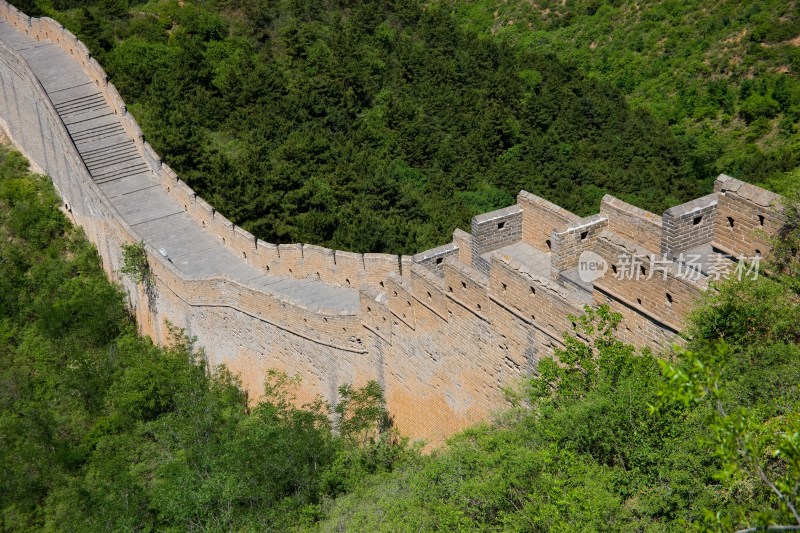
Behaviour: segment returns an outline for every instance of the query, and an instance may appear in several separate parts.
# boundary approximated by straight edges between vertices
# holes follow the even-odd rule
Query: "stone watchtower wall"
[[[456,229],[451,243],[411,256],[350,253],[313,245],[265,243],[230,222],[177,177],[150,146],[113,85],[82,43],[51,19],[31,19],[0,0],[0,119],[17,146],[52,178],[69,214],[97,247],[108,274],[123,285],[142,330],[157,342],[167,342],[167,321],[195,336],[212,364],[225,363],[240,375],[252,398],[261,395],[266,369],[277,368],[303,377],[302,401],[319,396],[334,403],[339,385],[376,379],[382,386],[397,427],[407,435],[434,443],[506,406],[502,390],[535,371],[538,359],[551,356],[585,305],[607,304],[624,316],[621,338],[639,346],[658,348],[674,340],[694,302],[708,284],[708,257],[717,251],[729,258],[768,254],[768,236],[781,226],[778,196],[724,175],[717,179],[715,193],[656,215],[606,195],[597,214],[583,219],[529,192],[521,191],[515,205],[473,218],[470,233]],[[50,75],[56,68],[82,79],[95,92],[96,110],[121,139],[131,142],[141,171],[139,177],[150,195],[143,206],[129,206],[100,175],[83,137],[65,117],[65,103],[54,104],[58,90]],[[148,291],[119,276],[123,244],[144,240],[155,283]],[[145,229],[158,225],[158,212],[145,222],[138,216],[149,209],[163,211],[180,224],[166,246]],[[579,262],[582,252],[594,252],[610,266],[604,277],[586,282],[580,277]],[[678,257],[695,251],[704,257],[693,280],[681,276]],[[180,260],[183,232],[202,236],[203,246]],[[635,259],[640,280],[615,276]]]

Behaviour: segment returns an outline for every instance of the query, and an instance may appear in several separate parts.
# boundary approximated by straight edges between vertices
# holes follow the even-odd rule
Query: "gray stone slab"
[[[66,103],[68,103],[78,98],[85,98],[94,95],[102,95],[95,84],[90,81],[86,81],[77,85],[51,91],[48,93],[54,106],[58,107]]]
[[[522,242],[515,243],[481,255],[484,260],[490,263],[492,255],[507,256],[518,261],[528,267],[536,273],[544,277],[549,278],[551,269],[551,260],[549,254],[541,251],[526,243]]]
[[[133,228],[141,237],[152,244],[156,249],[166,251],[169,258],[176,259],[200,251],[216,248],[218,244],[215,238],[202,230],[183,211],[164,218],[138,224]]]
[[[683,261],[684,265],[695,270],[699,267],[701,273],[708,274],[709,266],[715,261],[715,255],[712,247],[710,243],[706,243],[688,250],[682,253]],[[682,254],[678,254],[678,257],[675,258],[676,262],[680,262],[679,259]]]
[[[582,299],[582,302],[587,305],[591,305],[593,301],[592,293],[593,289],[593,283],[584,281],[580,278],[577,266],[570,269],[560,272],[558,279],[560,284],[568,288],[579,289],[575,294]]]
[[[94,141],[83,143],[77,148],[84,158],[93,160],[106,155],[130,151],[131,150],[137,150],[134,142],[124,135],[109,137]]]
[[[172,259],[173,264],[187,274],[197,277],[206,277],[223,276],[240,282],[247,286],[249,280],[264,276],[262,272],[246,264],[230,252],[220,246],[214,248],[203,250]]]
[[[116,146],[100,151],[85,153],[81,153],[82,158],[87,167],[92,171],[99,169],[106,168],[139,158],[139,154],[135,147],[129,145],[127,146]]]
[[[133,155],[121,156],[108,162],[103,162],[93,165],[87,165],[91,174],[95,181],[102,182],[131,175],[132,171],[136,173],[147,171],[148,167],[144,160],[137,154]]]
[[[66,116],[62,114],[62,118],[70,133],[92,129],[100,128],[117,122],[116,117],[111,109],[107,106],[103,106],[102,108],[93,110],[89,112],[78,115],[72,115]]]
[[[256,287],[262,289],[267,289],[273,291],[279,291],[287,287],[291,287],[298,283],[305,283],[311,280],[299,280],[285,276],[269,275],[269,274],[250,282]]]
[[[0,38],[15,50],[19,52],[33,48],[48,46],[52,46],[52,43],[46,42],[38,42],[19,31],[10,24],[5,22],[0,21]]]
[[[75,60],[55,44],[51,44],[47,46],[38,46],[21,50],[20,53],[35,71],[42,85],[48,93],[52,91],[63,89],[84,83],[90,79]]]
[[[113,198],[111,202],[120,214],[129,225],[133,225],[149,221],[160,219],[176,213],[183,212],[183,209],[174,202],[165,194],[159,194],[160,191],[149,188],[138,192]]]
[[[112,145],[116,145],[123,142],[132,142],[125,132],[121,125],[115,125],[116,127],[112,133],[94,133],[90,132],[85,135],[81,135],[79,139],[77,134],[72,137],[79,152],[83,153],[100,148],[106,147]]]
[[[159,187],[155,180],[144,182],[140,175],[135,175],[104,183],[98,185],[105,195],[110,199],[140,191],[150,187]]]

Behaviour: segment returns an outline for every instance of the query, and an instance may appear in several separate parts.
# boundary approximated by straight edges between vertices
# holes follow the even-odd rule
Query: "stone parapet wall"
[[[712,244],[721,251],[734,257],[745,256],[743,257],[765,256],[771,248],[768,236],[777,234],[782,225],[782,204],[780,196],[750,184],[722,175],[715,181],[715,190],[718,204]]]
[[[542,198],[527,192],[523,191],[518,194],[517,201],[522,211],[523,221],[522,241],[541,251],[550,252],[552,247],[552,235],[554,231],[562,231],[569,225],[575,223],[579,220],[578,216]]]
[[[572,223],[565,229],[553,232],[552,239],[552,250],[551,261],[552,269],[556,272],[571,269],[577,265],[580,256],[583,252],[592,250],[599,235],[608,225],[609,219],[601,213],[580,219]]]
[[[674,259],[684,252],[710,242],[714,233],[717,210],[717,193],[711,194],[691,201],[672,208],[666,211],[663,216],[663,228],[661,248],[661,253],[670,259]]]
[[[411,261],[422,265],[430,270],[442,275],[444,270],[444,260],[450,256],[462,257],[459,246],[455,241],[448,244],[434,248],[413,256]],[[464,245],[472,242],[467,238],[463,240]]]
[[[0,17],[33,40],[54,42],[80,64],[119,118],[126,133],[171,201],[240,263],[272,281],[290,282],[309,290],[336,289],[354,298],[348,309],[318,305],[222,276],[192,277],[185,275],[160,251],[145,245],[154,282],[148,289],[119,276],[123,244],[142,241],[95,184],[60,117],[30,65],[8,45],[0,40],[0,117],[16,145],[51,176],[70,216],[95,244],[108,274],[123,286],[141,330],[158,342],[169,342],[169,322],[195,337],[212,365],[224,363],[239,374],[252,399],[261,395],[266,371],[273,368],[303,377],[302,402],[318,396],[335,403],[339,385],[377,380],[383,388],[397,427],[405,434],[437,444],[451,434],[506,407],[503,389],[515,386],[534,372],[538,361],[563,347],[563,337],[586,304],[607,304],[624,318],[618,335],[628,343],[657,350],[674,341],[707,282],[705,276],[687,280],[677,272],[678,265],[655,258],[663,249],[670,254],[706,245],[733,256],[767,254],[769,238],[781,228],[780,197],[726,176],[719,177],[713,194],[671,209],[661,217],[606,195],[597,215],[582,218],[530,193],[520,191],[516,205],[474,217],[469,233],[456,229],[452,242],[412,256],[341,251],[308,244],[276,244],[265,242],[230,221],[200,197],[153,150],[100,65],[74,36],[50,19],[31,19],[0,0]],[[604,277],[586,282],[563,282],[585,251],[594,252],[610,266]],[[614,276],[631,258],[636,258],[637,280]],[[509,246],[509,254],[488,253]]]
[[[472,219],[471,228],[472,239],[471,243],[472,255],[472,266],[485,274],[488,274],[489,263],[481,255],[522,240],[522,210],[518,204],[502,209],[476,216]]]
[[[608,262],[610,267],[605,276],[595,282],[594,287],[606,296],[611,296],[646,316],[673,333],[678,333],[684,326],[686,317],[707,285],[706,277],[699,274],[695,276],[681,275],[676,264],[663,259],[635,243],[610,232],[603,232],[599,237],[594,251]],[[655,339],[644,337],[639,343],[653,344]]]
[[[601,202],[600,213],[609,219],[608,230],[625,238],[636,242],[645,248],[655,253],[660,252],[662,233],[662,217],[627,203],[610,195],[605,195]]]

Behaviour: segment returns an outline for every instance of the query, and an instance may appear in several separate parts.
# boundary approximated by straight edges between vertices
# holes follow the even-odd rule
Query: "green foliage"
[[[573,400],[582,398],[595,389],[601,379],[607,380],[610,376],[600,376],[604,372],[620,372],[622,361],[630,360],[634,349],[614,338],[614,332],[621,320],[621,315],[611,312],[605,305],[595,309],[586,306],[581,317],[569,316],[573,322],[576,335],[564,334],[565,347],[556,349],[554,359],[547,358],[541,361],[538,367],[539,376],[530,381],[530,397],[539,403],[545,400]]]
[[[766,95],[762,95],[753,93],[741,105],[739,112],[749,124],[761,118],[770,119],[775,117],[780,111],[780,105],[777,101]]]
[[[440,1],[452,10],[460,24],[525,49],[555,54],[560,60],[578,65],[582,72],[618,87],[635,106],[644,108],[671,125],[678,139],[691,151],[690,161],[700,179],[723,172],[756,183],[777,182],[799,165],[797,153],[800,52],[794,40],[800,33],[800,18],[793,4],[780,0],[755,0],[746,3],[687,0],[680,2],[587,0],[564,2],[478,0],[474,2]]]
[[[142,284],[148,284],[152,274],[149,265],[144,241],[134,243],[126,243],[122,245],[123,259],[123,265],[120,271],[129,276],[137,283]]]
[[[681,365],[661,361],[668,382],[660,392],[662,402],[682,402],[686,407],[708,400],[716,405],[708,424],[715,455],[722,461],[722,467],[716,477],[731,484],[749,476],[754,477],[765,484],[778,500],[781,510],[790,524],[800,527],[800,412],[795,405],[787,411],[765,419],[763,408],[744,407],[740,406],[732,410],[727,407],[722,378],[725,365],[732,356],[730,346],[723,341],[698,352],[680,351]],[[718,513],[708,513],[707,518],[717,525],[730,527],[730,520]],[[773,516],[765,512],[756,515],[757,525],[763,527],[772,525]]]
[[[723,283],[718,292],[710,291],[703,306],[694,314],[690,331],[695,339],[689,350],[678,350],[678,361],[661,361],[667,382],[662,385],[656,407],[675,402],[694,408],[708,406],[706,421],[709,430],[705,438],[721,465],[715,476],[733,491],[746,485],[752,490],[759,485],[772,499],[746,522],[740,509],[731,509],[728,513],[709,508],[704,521],[712,528],[731,529],[737,522],[760,528],[780,523],[799,526],[800,462],[797,446],[800,433],[800,413],[797,409],[800,392],[796,384],[800,381],[800,302],[797,298],[797,280],[795,274],[797,257],[796,205],[790,200],[787,206],[788,223],[774,240],[776,252],[767,263],[767,276]]]
[[[361,444],[374,441],[391,426],[380,385],[374,381],[370,381],[361,389],[355,389],[351,384],[345,384],[339,387],[339,402],[334,409],[338,419],[337,428],[341,436]]]
[[[782,206],[783,224],[778,233],[771,240],[772,249],[768,257],[769,261],[768,266],[772,275],[780,280],[782,285],[795,293],[800,295],[800,199],[797,194],[800,189],[795,182],[793,187],[789,189]],[[795,175],[800,176],[799,168]]]
[[[708,186],[707,173],[697,174],[691,153],[664,121],[629,105],[614,84],[589,78],[549,54],[483,37],[461,28],[447,9],[412,0],[314,5],[287,0],[180,3],[164,0],[137,6],[120,18],[117,5],[93,0],[71,11],[57,6],[52,14],[83,39],[105,67],[156,150],[197,191],[234,222],[271,243],[305,242],[362,252],[414,253],[449,241],[455,227],[467,228],[473,215],[510,204],[520,189],[532,191],[583,215],[596,210],[600,199],[607,191],[655,211],[701,194]]]

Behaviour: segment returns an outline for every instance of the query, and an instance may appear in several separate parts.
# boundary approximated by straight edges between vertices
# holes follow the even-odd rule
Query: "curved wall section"
[[[193,193],[154,153],[103,71],[82,43],[51,19],[31,19],[4,2],[0,8],[0,114],[12,140],[26,156],[51,177],[69,215],[97,247],[107,272],[124,286],[142,331],[161,343],[168,340],[167,322],[182,327],[200,343],[213,364],[226,363],[241,374],[245,384],[255,397],[261,392],[266,368],[278,368],[305,378],[304,401],[318,394],[334,402],[337,386],[345,382],[361,382],[378,377],[373,364],[369,363],[358,312],[357,291],[325,286],[313,289],[314,279],[291,285],[291,280],[274,276],[268,278],[237,263],[262,263],[266,269],[280,270],[269,254],[279,248],[262,243],[260,249],[252,236],[230,224]],[[185,269],[151,238],[153,225],[141,210],[129,211],[129,202],[119,200],[133,193],[126,189],[158,189],[159,196],[148,195],[176,213],[181,211],[212,238],[199,243],[172,241],[172,249],[199,247],[199,253],[230,252],[212,257],[222,267],[196,268],[205,258],[190,258]],[[119,276],[123,243],[145,241],[155,283],[148,291]],[[349,271],[346,253],[337,271],[359,284],[362,277],[380,276],[380,267],[367,271],[361,257]],[[120,147],[120,141],[130,141],[139,159],[133,159],[134,152]],[[143,169],[139,176],[127,175]],[[314,268],[311,257],[305,264]]]
[[[141,330],[158,342],[168,342],[168,322],[197,338],[211,364],[225,363],[238,374],[253,397],[261,395],[266,371],[272,367],[303,377],[302,402],[318,396],[335,403],[339,385],[377,380],[382,386],[397,428],[406,435],[435,443],[506,406],[503,390],[534,372],[539,358],[553,355],[583,307],[606,304],[625,318],[618,333],[626,342],[657,349],[674,340],[692,306],[708,283],[711,264],[732,264],[736,257],[768,254],[768,236],[782,226],[779,197],[726,176],[719,177],[713,194],[673,208],[658,216],[606,195],[597,214],[583,219],[533,194],[521,191],[515,205],[473,218],[470,233],[455,230],[453,242],[410,257],[343,252],[312,245],[266,243],[232,224],[186,185],[154,152],[103,70],[82,43],[52,19],[32,19],[0,0],[0,117],[16,145],[52,178],[68,213],[97,247],[107,273],[124,286]],[[122,244],[144,241],[154,281],[147,290],[119,276]],[[606,272],[587,279],[580,270],[585,252],[606,265]],[[631,264],[638,266],[631,276],[615,275]],[[691,254],[700,259],[691,266],[684,259]]]

